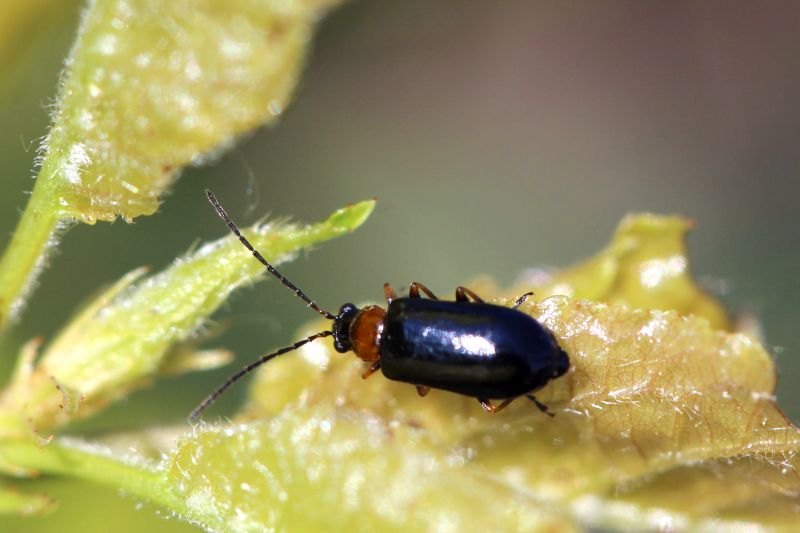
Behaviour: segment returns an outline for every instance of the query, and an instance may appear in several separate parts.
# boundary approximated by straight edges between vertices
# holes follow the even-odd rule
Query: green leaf
[[[37,364],[31,364],[36,348],[30,344],[26,349],[11,384],[0,397],[0,431],[23,432],[25,427],[42,433],[72,420],[88,416],[172,367],[187,366],[174,360],[176,346],[182,349],[204,322],[225,300],[233,290],[263,277],[264,269],[234,236],[229,236],[203,246],[193,253],[176,261],[171,267],[158,274],[142,279],[143,270],[134,271],[102,294],[75,318],[45,350]],[[251,242],[276,264],[290,259],[295,252],[310,245],[348,233],[364,222],[375,206],[371,199],[336,211],[326,221],[308,226],[263,224],[244,231]]]
[[[112,220],[118,216],[129,219],[156,211],[160,197],[180,168],[207,155],[210,150],[230,144],[234,136],[275,120],[288,104],[321,9],[335,1],[233,0],[222,3],[184,0],[112,0],[92,3],[84,18],[61,91],[38,186],[57,188],[61,215],[92,223],[95,219]]]
[[[543,280],[539,278],[519,285],[509,292],[507,296],[514,296],[533,288],[540,299],[559,294],[575,299],[585,299],[598,302],[619,303],[641,308],[671,310],[705,317],[717,328],[730,329],[730,321],[724,308],[721,304],[698,287],[692,278],[685,240],[687,232],[694,223],[680,216],[667,216],[651,214],[631,214],[621,221],[609,245],[595,256],[575,266],[562,270]]]
[[[216,531],[421,531],[444,530],[452,531],[567,530],[562,513],[539,504],[533,496],[464,466],[469,460],[469,450],[450,449],[427,432],[365,411],[328,404],[288,408],[272,420],[225,427],[203,427],[192,436],[184,439],[166,464],[168,480],[192,510],[191,518]]]
[[[55,109],[53,125],[44,144],[41,168],[29,203],[0,265],[0,326],[17,315],[49,248],[54,245],[57,229],[73,219],[92,224],[97,220],[113,220],[118,216],[128,220],[155,212],[162,196],[184,166],[206,160],[231,145],[237,136],[276,119],[288,105],[310,43],[314,27],[322,12],[339,0],[232,0],[224,2],[198,2],[191,0],[109,0],[91,2],[84,16],[79,35],[69,59]]]

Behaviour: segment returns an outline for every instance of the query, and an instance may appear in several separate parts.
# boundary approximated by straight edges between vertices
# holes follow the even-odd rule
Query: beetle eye
[[[358,309],[354,304],[350,303],[344,303],[346,304],[342,305],[339,311],[339,316],[346,314],[349,314],[354,312]]]

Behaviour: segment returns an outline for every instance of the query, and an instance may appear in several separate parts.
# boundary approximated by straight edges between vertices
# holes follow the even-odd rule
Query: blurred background
[[[445,296],[457,285],[484,273],[507,285],[527,267],[565,266],[594,253],[606,243],[620,218],[632,210],[685,214],[698,222],[690,240],[694,273],[736,313],[749,313],[760,319],[780,372],[779,403],[794,421],[800,420],[800,274],[800,238],[796,207],[800,190],[800,67],[798,60],[799,3],[793,2],[603,2],[446,2],[373,0],[347,3],[323,21],[295,101],[278,126],[258,132],[208,166],[187,170],[155,216],[73,229],[66,234],[19,326],[3,341],[0,369],[7,374],[20,342],[35,336],[50,338],[89,294],[141,264],[161,269],[196,242],[221,237],[226,232],[202,194],[211,187],[239,223],[253,223],[265,214],[315,222],[345,203],[376,196],[381,200],[371,220],[354,234],[322,245],[281,270],[325,307],[336,308],[345,301],[380,301],[385,280],[399,287],[418,280]],[[22,7],[3,6],[0,16],[0,127],[0,245],[4,246],[32,187],[32,166],[38,139],[45,134],[60,71],[73,39],[83,2],[35,0]],[[315,316],[272,281],[240,292],[218,316],[231,322],[224,335],[212,343],[235,349],[239,363],[293,340],[295,329]],[[186,531],[190,526],[164,520],[105,489],[55,479],[22,487],[57,495],[62,508],[48,518],[23,521],[0,519],[6,530],[104,529],[113,515],[117,531],[136,531],[147,525]],[[84,434],[133,429],[145,424],[182,424],[188,411],[231,370],[164,381],[136,394],[78,430]],[[222,400],[213,414],[230,413],[247,391],[242,386]],[[89,499],[107,511],[87,516],[76,503]]]

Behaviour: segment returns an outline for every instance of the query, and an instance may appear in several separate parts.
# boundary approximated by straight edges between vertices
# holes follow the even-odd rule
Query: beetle
[[[511,308],[486,303],[467,287],[456,287],[454,301],[440,301],[429,288],[418,282],[411,283],[408,297],[398,298],[389,283],[384,284],[385,309],[374,304],[360,308],[351,303],[343,304],[336,315],[323,309],[270,264],[242,234],[211,191],[205,190],[209,201],[230,230],[266,269],[310,308],[333,322],[331,328],[314,334],[293,344],[261,357],[233,375],[201,402],[190,415],[190,420],[196,420],[202,412],[232,385],[254,369],[272,359],[320,338],[332,336],[334,349],[340,353],[352,352],[368,365],[362,376],[365,380],[380,369],[386,378],[416,385],[419,396],[425,396],[432,387],[476,398],[486,412],[497,413],[518,397],[525,396],[547,415],[554,416],[531,394],[570,369],[569,358],[549,330],[533,318],[517,309],[532,293],[521,295]],[[501,399],[500,404],[493,404],[489,399]]]

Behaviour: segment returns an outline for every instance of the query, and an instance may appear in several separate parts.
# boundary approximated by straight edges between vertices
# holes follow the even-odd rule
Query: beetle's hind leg
[[[470,298],[477,303],[484,303],[484,300],[471,290],[462,286],[456,287],[455,295],[456,301],[461,302],[468,302]]]
[[[424,293],[431,299],[438,300],[434,293],[424,285],[418,282],[412,282],[409,289],[409,298],[420,298],[420,290]]]
[[[484,410],[489,413],[493,414],[498,412],[505,408],[513,401],[519,397],[513,397],[504,400],[500,403],[496,405],[492,404],[490,400],[482,398],[478,398],[478,400]],[[534,403],[540,411],[551,417],[556,415],[550,411],[548,407],[540,402],[533,395],[529,394],[524,396]]]
[[[535,404],[540,411],[546,414],[551,417],[555,417],[555,414],[551,412],[547,406],[536,399],[534,395],[529,394],[525,396]]]
[[[512,397],[504,400],[500,403],[496,405],[492,404],[488,399],[478,398],[479,403],[480,403],[482,408],[487,412],[493,414],[498,412],[507,407],[510,403],[516,399],[516,397]]]
[[[517,298],[517,299],[514,304],[513,303],[512,309],[516,309],[522,305],[529,297],[534,295],[534,293],[532,292],[528,292]]]

